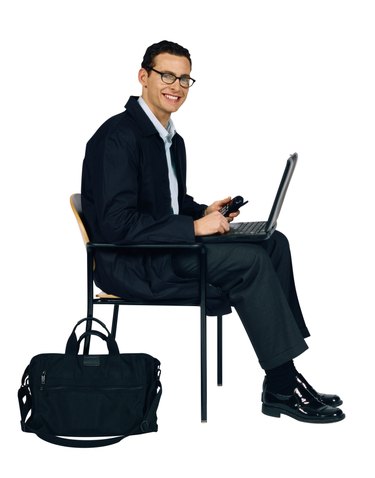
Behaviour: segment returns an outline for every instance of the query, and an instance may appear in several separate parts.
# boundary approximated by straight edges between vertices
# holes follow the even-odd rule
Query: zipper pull
[[[45,386],[46,378],[46,371],[42,371],[41,378],[41,389],[42,391],[44,384]]]

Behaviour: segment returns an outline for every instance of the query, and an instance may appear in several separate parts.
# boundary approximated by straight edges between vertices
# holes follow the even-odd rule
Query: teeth
[[[166,94],[165,95],[167,98],[175,101],[179,99],[178,98],[177,96],[174,96]]]

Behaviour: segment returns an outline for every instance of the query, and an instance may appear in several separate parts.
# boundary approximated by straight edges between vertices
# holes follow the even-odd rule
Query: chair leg
[[[90,344],[90,335],[88,335],[84,340],[84,346],[83,353],[84,355],[88,355],[89,354]],[[91,331],[92,327],[92,322],[93,321],[89,320],[86,323],[86,332],[87,332]],[[92,314],[87,317],[89,319],[92,317]]]
[[[87,247],[87,318],[93,318],[94,305],[93,300],[94,295],[93,284],[93,266],[94,262],[92,250]],[[84,352],[83,350],[84,355],[88,355],[90,346],[90,334],[84,339]],[[86,324],[86,332],[90,331],[92,327],[92,321],[88,320]]]
[[[201,314],[201,422],[207,422],[207,319],[202,307]]]
[[[207,422],[207,326],[206,303],[206,251],[204,247],[200,247],[200,300],[201,332],[201,422]]]
[[[223,382],[223,355],[222,357],[223,351],[223,341],[222,316],[217,316],[217,384],[218,386],[222,386]]]
[[[117,326],[117,325],[119,309],[119,305],[117,304],[114,305],[112,324],[111,333],[115,339],[116,336]]]

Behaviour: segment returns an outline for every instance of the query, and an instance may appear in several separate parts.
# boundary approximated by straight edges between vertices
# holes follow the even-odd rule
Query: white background
[[[16,0],[2,4],[0,13],[1,57],[1,198],[2,210],[1,285],[2,335],[1,354],[2,436],[7,440],[1,464],[3,476],[59,477],[88,476],[190,477],[195,476],[340,476],[374,477],[371,432],[374,426],[373,343],[373,278],[374,268],[373,233],[374,87],[374,17],[371,1],[304,0],[164,2]],[[308,425],[284,417],[275,420],[260,413],[260,394],[263,374],[236,313],[224,318],[224,388],[215,386],[215,319],[209,319],[209,385],[208,424],[200,424],[199,377],[199,309],[127,309],[120,312],[118,339],[121,351],[147,352],[161,359],[164,391],[159,410],[159,433],[129,438],[112,447],[92,450],[70,449],[51,445],[20,431],[16,394],[23,370],[33,355],[44,352],[62,352],[73,324],[85,315],[85,253],[69,203],[69,195],[80,190],[81,166],[87,140],[108,117],[121,111],[130,94],[140,94],[137,74],[146,46],[165,38],[187,46],[193,58],[192,76],[197,80],[184,107],[174,117],[175,125],[186,141],[189,161],[188,190],[198,201],[209,203],[224,196],[241,194],[249,200],[240,217],[245,220],[266,219],[285,161],[291,152],[299,152],[299,161],[278,225],[290,239],[300,300],[312,336],[308,341],[310,349],[296,360],[296,365],[319,391],[339,393],[344,399],[345,421],[331,425]],[[96,316],[109,321],[109,310],[97,309]]]

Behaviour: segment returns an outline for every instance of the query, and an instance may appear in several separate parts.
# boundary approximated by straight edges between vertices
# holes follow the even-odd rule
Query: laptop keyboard
[[[237,226],[234,231],[235,233],[256,234],[263,232],[264,232],[266,224],[266,222],[246,222],[238,224],[238,228]]]

